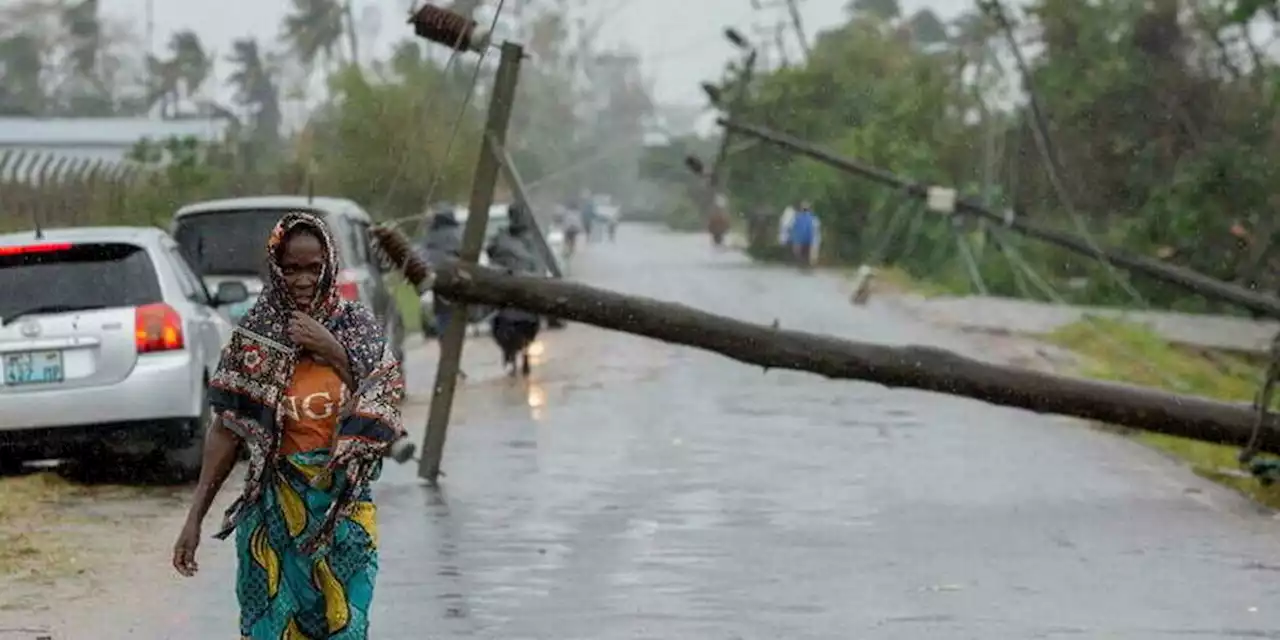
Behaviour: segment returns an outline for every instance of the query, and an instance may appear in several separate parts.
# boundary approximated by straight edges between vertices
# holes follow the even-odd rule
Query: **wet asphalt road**
[[[530,382],[507,380],[498,373],[496,349],[484,338],[468,344],[468,381],[459,397],[439,493],[419,485],[410,466],[388,468],[378,489],[383,550],[373,637],[382,640],[463,639],[943,639],[1280,637],[1280,539],[1275,521],[1137,444],[1064,421],[942,396],[749,368],[713,355],[582,326],[544,335],[544,354]],[[705,239],[625,226],[616,245],[591,245],[574,260],[574,278],[614,289],[684,302],[729,315],[870,341],[931,343],[964,350],[959,338],[877,305],[850,307],[845,284],[833,277],[751,266],[738,254],[711,251]],[[203,550],[201,576],[164,583],[166,610],[130,625],[134,638],[233,638],[235,614],[229,545],[210,541]],[[406,413],[419,438],[435,349],[423,346],[409,360],[411,383],[420,389]]]

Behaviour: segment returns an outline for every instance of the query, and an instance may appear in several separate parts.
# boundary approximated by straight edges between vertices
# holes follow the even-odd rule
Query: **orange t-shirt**
[[[285,455],[330,447],[337,427],[341,405],[346,399],[346,388],[340,377],[332,367],[309,358],[302,358],[297,362],[292,381],[278,409],[284,414],[284,430],[282,436],[281,453]]]

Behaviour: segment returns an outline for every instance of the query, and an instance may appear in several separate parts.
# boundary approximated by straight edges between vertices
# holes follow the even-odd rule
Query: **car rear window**
[[[175,224],[174,237],[190,263],[203,275],[261,275],[265,268],[265,248],[268,237],[275,225],[290,209],[236,209],[234,210],[204,212],[179,218]]]
[[[163,301],[156,270],[150,257],[142,247],[125,243],[97,243],[55,244],[51,243],[17,247],[0,247],[0,318],[7,318],[15,314],[37,310],[80,309],[138,306]]]

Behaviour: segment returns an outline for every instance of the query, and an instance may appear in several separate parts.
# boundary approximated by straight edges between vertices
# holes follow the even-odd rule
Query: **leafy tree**
[[[1028,52],[1028,82],[1015,76],[1002,34],[990,18],[974,12],[954,20],[944,41],[934,21],[918,13],[901,26],[895,2],[858,0],[849,5],[849,23],[820,35],[812,57],[802,65],[765,74],[753,85],[745,119],[787,131],[918,180],[956,185],[971,195],[988,190],[995,206],[1017,206],[1043,224],[1090,235],[1097,241],[1182,264],[1214,276],[1273,291],[1280,287],[1279,267],[1276,173],[1270,158],[1280,149],[1280,125],[1274,93],[1276,66],[1230,15],[1239,5],[1213,0],[1190,8],[1170,0],[1035,0],[1022,15],[1010,15],[1017,39]],[[733,193],[741,203],[780,205],[803,196],[815,201],[835,239],[830,244],[835,259],[862,260],[878,243],[895,207],[883,206],[890,195],[882,188],[763,145],[733,158]],[[956,237],[989,245],[982,227],[957,231],[927,218],[889,256],[917,273],[964,285]],[[1065,296],[1102,303],[1134,303],[1125,286],[1090,260],[1030,244],[1022,252]],[[1015,275],[1022,276],[997,249],[983,252],[981,272],[998,293],[1018,295]],[[1134,279],[1146,302],[1200,310],[1212,306],[1181,291]],[[1052,145],[1043,153],[1032,135],[1036,117],[1015,88],[1035,91]],[[1066,288],[1068,279],[1086,280],[1085,288]],[[1048,167],[1059,173],[1062,189],[1051,182]],[[1264,23],[1267,3],[1251,20]],[[914,43],[899,38],[904,27]]]
[[[6,115],[19,115],[36,116],[46,112],[47,99],[42,79],[44,68],[41,44],[35,36],[29,33],[20,32],[0,40],[0,107]]]
[[[343,5],[337,0],[292,0],[292,11],[284,18],[283,29],[283,36],[292,51],[308,68],[320,60],[331,64],[339,59],[337,52],[340,43],[346,32],[346,15]]]
[[[182,84],[182,90],[186,98],[192,99],[199,93],[209,79],[213,69],[214,62],[207,52],[198,35],[193,30],[181,30],[171,36],[168,46],[171,58],[169,64],[172,65],[175,76]]]
[[[242,157],[248,166],[260,166],[278,152],[282,119],[278,84],[275,77],[277,71],[260,48],[256,39],[245,38],[233,41],[229,60],[235,69],[228,79],[236,89],[235,100],[248,115],[241,120],[249,123],[250,131]]]

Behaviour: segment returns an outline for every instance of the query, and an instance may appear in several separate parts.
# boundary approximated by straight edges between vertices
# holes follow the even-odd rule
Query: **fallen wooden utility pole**
[[[1280,320],[1280,299],[1212,278],[1194,271],[1152,259],[1113,249],[1098,247],[1084,238],[1029,224],[1011,210],[1002,214],[994,212],[975,202],[962,198],[955,201],[955,210],[997,222],[1014,231],[1076,253],[1107,262],[1115,266],[1177,286],[1204,297],[1233,304],[1259,314]],[[911,196],[927,200],[931,187],[908,180],[884,170],[838,155],[795,137],[758,126],[722,118],[717,121],[721,126],[762,140],[856,175],[902,190]]]
[[[989,403],[1104,422],[1203,441],[1240,446],[1250,440],[1257,415],[1248,405],[1221,402],[1148,388],[1067,377],[978,361],[941,349],[924,346],[889,346],[855,342],[828,336],[774,328],[720,316],[675,303],[622,294],[560,280],[507,275],[497,270],[454,262],[433,273],[435,294],[476,304],[513,306],[540,313],[718,353],[735,360],[771,369],[806,371],[836,379],[857,379],[893,387],[911,388],[972,398]],[[1280,453],[1280,434],[1269,424],[1260,431],[1259,450]]]

